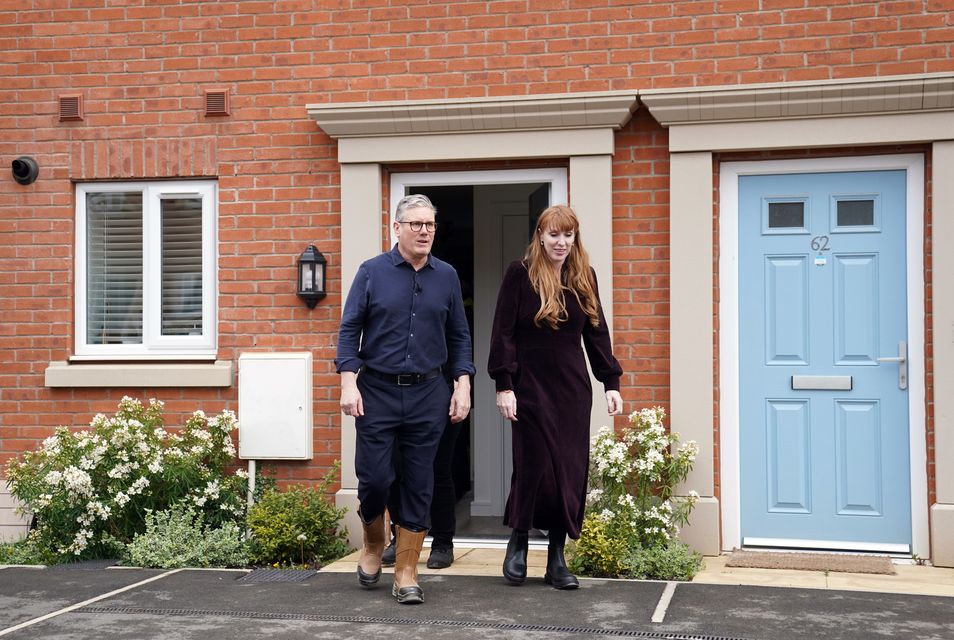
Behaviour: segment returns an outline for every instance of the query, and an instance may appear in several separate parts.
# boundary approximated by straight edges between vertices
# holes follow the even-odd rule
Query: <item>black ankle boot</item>
[[[503,565],[503,574],[506,580],[512,584],[521,584],[526,580],[527,566],[528,542],[528,531],[522,530],[513,529],[506,549],[506,553]]]
[[[545,583],[562,590],[575,589],[579,587],[579,580],[567,569],[564,556],[564,550],[566,533],[562,530],[550,529],[549,535],[547,569],[544,578]]]

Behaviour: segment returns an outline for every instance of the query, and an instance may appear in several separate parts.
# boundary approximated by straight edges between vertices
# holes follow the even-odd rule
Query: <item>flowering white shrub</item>
[[[607,427],[602,428],[592,442],[590,457],[590,482],[583,531],[574,551],[573,564],[575,570],[593,575],[631,576],[639,573],[633,565],[647,565],[646,557],[638,555],[645,550],[666,549],[666,556],[673,556],[671,550],[681,545],[676,539],[681,526],[685,525],[699,494],[690,490],[686,496],[674,496],[675,487],[688,477],[698,451],[697,443],[690,441],[680,444],[678,434],[667,432],[664,422],[665,411],[658,406],[632,413],[629,417],[629,426],[617,433]],[[679,560],[695,558],[691,551],[676,548]],[[662,575],[636,576],[668,578]]]
[[[36,516],[36,527],[30,534],[32,542],[54,560],[116,556],[123,545],[145,530],[147,511],[161,511],[179,503],[190,503],[203,512],[207,523],[218,525],[245,517],[243,494],[247,486],[247,474],[227,474],[226,467],[236,456],[231,434],[237,426],[235,415],[229,410],[209,419],[202,411],[196,411],[179,433],[168,433],[163,426],[162,403],[152,399],[147,407],[135,399],[123,397],[114,416],[95,415],[88,430],[73,432],[62,426],[38,448],[8,462],[7,475],[13,494]]]

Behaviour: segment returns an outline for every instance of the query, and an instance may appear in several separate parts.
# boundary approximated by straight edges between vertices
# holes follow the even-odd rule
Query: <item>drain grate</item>
[[[550,625],[492,623],[473,621],[438,620],[377,617],[243,611],[185,609],[172,609],[121,607],[83,607],[73,613],[90,614],[134,614],[185,617],[206,616],[270,620],[298,620],[318,622],[420,626],[443,626],[461,628],[477,628],[508,631],[526,631],[625,637],[655,640],[747,640],[743,638],[682,633],[676,632],[648,632],[635,630],[576,627],[565,627]]]
[[[293,583],[302,582],[314,576],[317,572],[313,570],[281,569],[266,569],[256,569],[238,579],[237,582],[250,583],[271,583],[278,582]]]

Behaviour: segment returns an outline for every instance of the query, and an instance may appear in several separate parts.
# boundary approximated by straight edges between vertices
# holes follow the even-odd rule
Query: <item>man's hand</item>
[[[349,416],[358,417],[364,415],[362,396],[356,385],[357,374],[353,372],[341,371],[341,386],[340,405],[342,413]]]
[[[451,422],[456,424],[464,420],[469,414],[471,407],[471,387],[469,374],[460,376],[454,383],[454,390],[450,401],[449,414]]]

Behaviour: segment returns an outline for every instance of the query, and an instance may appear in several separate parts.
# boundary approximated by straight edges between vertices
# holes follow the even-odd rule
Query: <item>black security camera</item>
[[[35,159],[27,156],[22,156],[12,161],[12,170],[13,176],[16,182],[22,185],[29,185],[37,179],[39,167]]]

